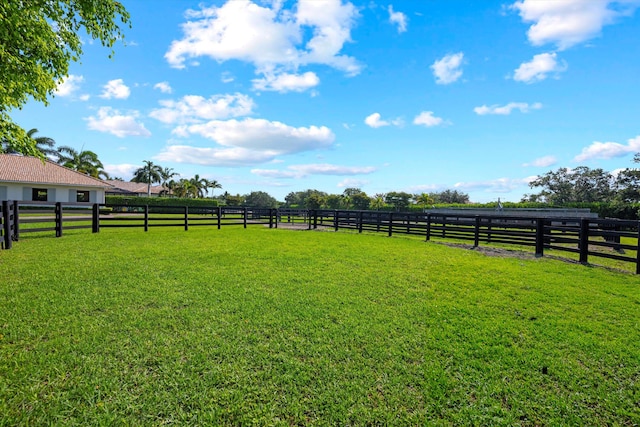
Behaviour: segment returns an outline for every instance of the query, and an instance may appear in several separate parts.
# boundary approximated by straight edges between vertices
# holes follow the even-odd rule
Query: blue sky
[[[473,201],[520,200],[533,177],[561,167],[585,166],[613,171],[633,166],[633,154],[640,151],[640,42],[640,0],[575,0],[465,1],[461,0],[361,1],[329,0],[284,1],[237,0],[207,2],[181,0],[121,1],[131,14],[132,28],[126,30],[126,45],[116,44],[114,58],[108,59],[109,50],[87,40],[81,63],[72,64],[69,75],[47,107],[34,102],[12,113],[19,125],[55,139],[58,144],[97,152],[109,173],[128,180],[144,160],[150,160],[190,178],[195,174],[220,181],[224,191],[243,194],[260,189],[282,200],[287,193],[312,188],[339,195],[346,187],[360,187],[370,195],[392,191],[429,192],[453,189],[468,193]]]

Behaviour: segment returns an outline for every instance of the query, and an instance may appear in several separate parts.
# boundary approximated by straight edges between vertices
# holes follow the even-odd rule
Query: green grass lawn
[[[400,237],[366,234],[278,230],[257,226],[248,229],[203,227],[186,232],[179,229],[103,229],[98,235],[77,229],[60,238],[25,238],[0,256],[0,425],[158,425],[162,424],[231,425],[634,425],[640,424],[640,283],[638,276],[551,260],[488,257],[476,252]]]

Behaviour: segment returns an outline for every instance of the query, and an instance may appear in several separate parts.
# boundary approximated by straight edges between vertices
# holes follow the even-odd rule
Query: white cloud
[[[582,150],[582,152],[573,159],[577,162],[594,159],[608,159],[616,157],[621,157],[633,153],[640,152],[640,136],[636,136],[635,138],[629,139],[627,145],[614,142],[594,142],[590,145]]]
[[[416,185],[408,187],[403,190],[412,194],[426,192],[433,192],[442,189],[446,188],[446,186],[434,184],[422,184],[420,185]]]
[[[459,53],[447,55],[440,59],[435,61],[430,68],[431,68],[436,79],[436,84],[449,84],[455,82],[462,76],[463,72],[460,68],[462,66],[464,55],[461,51]]]
[[[197,135],[211,140],[223,147],[204,148],[181,145],[169,146],[159,155],[159,159],[198,164],[217,165],[246,165],[257,164],[272,161],[278,156],[327,148],[333,143],[335,136],[331,130],[325,126],[293,127],[280,122],[261,119],[246,118],[242,120],[228,120],[224,121],[214,120],[204,123],[181,125],[174,129],[173,134],[180,137],[188,137],[192,135]]]
[[[557,163],[557,159],[555,156],[549,155],[548,156],[544,156],[536,159],[529,163],[525,163],[521,166],[526,167],[531,167],[529,166],[538,167],[546,167],[551,166]]]
[[[261,119],[246,118],[242,120],[212,121],[202,124],[187,125],[180,127],[179,131],[185,134],[198,135],[213,140],[221,145],[239,147],[255,150],[269,151],[278,154],[288,154],[330,147],[335,137],[332,131],[324,126],[292,127],[280,122]]]
[[[373,128],[377,128],[390,125],[389,121],[381,120],[381,115],[378,113],[373,113],[365,118],[364,123]]]
[[[201,96],[195,95],[188,95],[177,101],[169,100],[158,101],[162,108],[152,110],[149,116],[167,124],[180,123],[196,123],[205,120],[214,120],[245,116],[251,114],[255,105],[254,101],[247,95],[238,93],[234,94],[216,95],[207,99]]]
[[[392,121],[382,120],[381,115],[378,113],[373,113],[365,118],[364,123],[373,128],[377,128],[392,125],[400,127],[404,125],[404,120],[400,117],[390,120]],[[347,129],[351,129],[348,126]]]
[[[400,12],[394,12],[392,5],[388,5],[388,11],[390,16],[389,19],[390,23],[397,25],[398,33],[402,33],[407,31],[407,17],[404,13]]]
[[[282,93],[294,91],[295,92],[302,92],[316,86],[320,83],[320,80],[316,74],[312,72],[306,72],[302,74],[297,74],[283,73],[276,75],[270,74],[266,74],[264,78],[252,80],[254,90],[275,91]]]
[[[143,126],[145,125],[135,120],[139,117],[138,111],[131,111],[128,115],[122,114],[117,110],[107,107],[100,107],[96,116],[91,116],[84,119],[87,120],[89,129],[112,134],[121,138],[128,136],[137,136],[148,137],[152,134]]]
[[[88,94],[82,94],[84,95],[80,95],[79,98],[82,101],[88,101],[90,99],[90,95]]]
[[[530,177],[521,179],[505,178],[499,178],[494,180],[463,182],[455,183],[454,188],[466,191],[471,191],[484,190],[488,192],[504,193],[508,193],[516,189],[526,185],[530,182]]]
[[[164,82],[160,82],[154,85],[154,89],[158,89],[159,90],[163,93],[168,93],[168,94],[172,93],[172,89],[168,82],[166,81],[162,81]]]
[[[298,66],[312,64],[324,64],[356,76],[362,67],[353,57],[339,54],[345,43],[351,41],[351,30],[358,16],[357,8],[349,2],[343,4],[341,0],[307,1],[299,2],[294,10],[282,9],[282,1],[275,1],[270,5],[261,6],[249,0],[231,0],[220,6],[203,7],[198,11],[189,11],[186,16],[188,21],[181,25],[184,35],[182,39],[173,41],[164,57],[172,67],[184,68],[185,60],[205,56],[220,62],[233,59],[254,63],[259,73],[272,72],[277,68],[295,70]]]
[[[557,58],[556,60],[557,55],[554,51],[553,53],[546,53],[535,55],[531,61],[523,63],[514,72],[513,78],[514,80],[523,82],[528,84],[541,81],[546,79],[550,73],[555,73],[556,77],[561,72],[566,71],[567,67],[566,62],[558,63]]]
[[[354,179],[350,178],[346,178],[337,184],[337,187],[342,188],[360,188],[370,183],[370,181],[368,180]]]
[[[109,81],[103,88],[103,93],[99,96],[102,98],[109,99],[113,98],[118,99],[127,99],[130,94],[130,89],[124,84],[123,79],[115,79]]]
[[[73,95],[80,87],[80,84],[84,81],[84,77],[80,75],[76,75],[70,74],[59,83],[54,93],[55,97],[56,96],[64,97]]]
[[[510,8],[517,10],[523,21],[527,23],[533,23],[527,33],[529,41],[536,46],[552,43],[562,50],[593,38],[599,35],[604,25],[613,24],[617,18],[631,15],[638,5],[636,0],[557,0],[551,1],[529,0],[522,0],[514,3]]]
[[[516,109],[523,113],[527,113],[532,110],[541,109],[542,107],[542,103],[535,103],[531,104],[518,102],[511,102],[503,106],[495,105],[489,106],[485,105],[478,107],[474,107],[474,112],[479,115],[486,115],[490,114],[495,115],[510,115],[512,111]]]
[[[251,171],[252,173],[263,177],[274,178],[302,178],[311,175],[354,175],[369,174],[376,171],[376,167],[359,167],[343,166],[328,164],[308,164],[304,165],[294,165],[288,166],[287,170],[255,169]]]
[[[434,116],[432,111],[423,111],[417,116],[413,119],[413,124],[418,125],[422,125],[426,127],[432,127],[440,125],[444,123],[444,121],[442,118]]]
[[[259,151],[243,148],[206,148],[181,145],[172,145],[167,147],[154,158],[160,161],[165,161],[210,166],[226,166],[230,167],[239,166],[245,166],[262,163],[272,160],[275,154],[267,151]]]
[[[119,177],[124,179],[128,179],[133,176],[133,172],[142,165],[136,165],[130,164],[124,163],[126,164],[105,164],[104,169],[110,176]]]
[[[235,78],[232,73],[226,71],[221,74],[221,81],[224,83],[230,83],[234,81],[235,79]]]

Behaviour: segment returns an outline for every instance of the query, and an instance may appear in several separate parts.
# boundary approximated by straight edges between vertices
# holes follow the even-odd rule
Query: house
[[[118,196],[135,196],[146,197],[148,194],[148,183],[142,183],[114,180],[106,180],[104,181],[112,186],[105,191],[107,196],[113,195]],[[151,197],[158,197],[164,191],[164,187],[160,185],[151,185]]]
[[[44,162],[38,158],[13,154],[0,154],[0,201],[7,200],[76,203],[105,203],[105,190],[112,186],[101,180],[72,170],[47,159]]]

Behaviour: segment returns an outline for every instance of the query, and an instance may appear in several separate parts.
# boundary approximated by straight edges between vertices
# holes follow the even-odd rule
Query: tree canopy
[[[612,200],[615,196],[613,175],[601,169],[593,169],[583,166],[579,166],[574,169],[562,168],[539,176],[528,184],[532,188],[542,188],[539,194],[526,195],[522,200],[548,203],[554,205],[563,205],[569,203],[607,202]]]
[[[151,192],[151,187],[152,183],[158,183],[162,182],[162,176],[163,170],[161,166],[157,165],[150,161],[144,160],[144,166],[139,168],[134,171],[134,177],[130,180],[133,182],[143,183],[147,183],[148,188],[147,195],[150,196]]]
[[[57,151],[58,163],[66,167],[81,173],[83,173],[96,178],[102,177],[108,179],[108,175],[104,170],[104,165],[99,159],[97,154],[93,151],[85,150],[80,151],[68,146],[60,146]]]
[[[0,96],[0,141],[6,141],[9,149],[26,155],[43,156],[25,130],[13,122],[9,115],[10,109],[21,108],[31,99],[48,104],[48,99],[68,74],[70,61],[78,61],[83,51],[80,31],[83,29],[92,38],[100,41],[103,46],[112,48],[116,41],[124,38],[121,25],[130,25],[129,15],[122,4],[114,0],[31,0],[27,1],[0,1]]]

